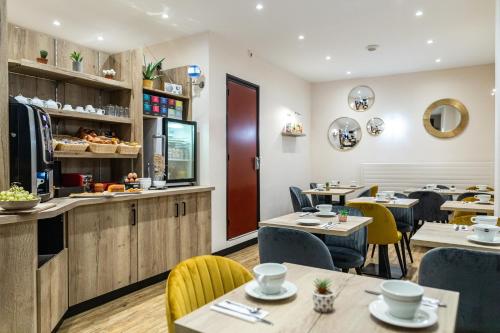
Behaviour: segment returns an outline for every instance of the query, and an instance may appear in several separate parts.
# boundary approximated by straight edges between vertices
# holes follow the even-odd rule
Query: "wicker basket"
[[[119,144],[117,149],[117,153],[125,155],[137,155],[139,152],[141,148],[141,146],[131,146],[123,144]]]
[[[74,152],[85,152],[89,146],[88,144],[78,143],[73,143],[75,144],[69,143],[59,143],[57,147],[58,152],[59,151]]]
[[[114,144],[105,144],[89,143],[89,148],[87,149],[91,152],[101,154],[112,154],[116,152],[118,145]]]

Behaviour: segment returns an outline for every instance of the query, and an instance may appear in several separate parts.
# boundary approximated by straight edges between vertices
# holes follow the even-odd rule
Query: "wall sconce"
[[[282,135],[291,136],[304,136],[303,126],[302,122],[297,118],[301,118],[301,114],[297,112],[289,112],[288,114],[287,112],[287,117],[285,125],[282,131]]]
[[[205,85],[205,82],[201,80],[200,81],[201,74],[201,70],[199,66],[197,65],[190,65],[188,68],[188,76],[190,77],[192,85],[197,86],[201,89],[203,89]]]

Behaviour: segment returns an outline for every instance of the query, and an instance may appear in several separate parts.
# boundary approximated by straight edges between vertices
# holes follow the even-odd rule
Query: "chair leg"
[[[376,244],[372,244],[373,247],[372,248],[371,258],[375,257],[374,256],[375,251],[376,247]]]
[[[407,250],[408,248],[408,252],[410,259],[411,263],[415,262],[413,260],[411,249],[410,246],[410,240],[407,234],[405,233],[403,233],[403,238],[406,245]]]
[[[360,267],[356,267],[355,270],[357,274],[358,275],[362,275],[362,268]]]
[[[405,272],[405,276],[408,270],[407,266],[405,250],[405,245],[404,240],[405,239],[401,238],[400,242],[402,258],[404,268]]]
[[[404,268],[403,264],[400,249],[398,243],[394,243],[395,249],[396,249],[396,253],[398,258],[398,260],[402,273],[403,276],[406,276],[405,266]]]

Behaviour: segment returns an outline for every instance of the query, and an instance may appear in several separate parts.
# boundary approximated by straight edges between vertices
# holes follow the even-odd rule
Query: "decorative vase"
[[[37,62],[39,63],[46,64],[48,63],[48,59],[46,58],[36,58]]]
[[[325,294],[319,294],[315,292],[313,294],[314,311],[321,313],[329,313],[333,312],[333,308],[335,297],[333,293]]]
[[[347,222],[348,216],[349,215],[343,215],[339,214],[338,216],[339,222]]]
[[[82,72],[83,66],[82,67],[82,62],[77,62],[73,61],[72,63],[72,67],[73,71]]]
[[[143,79],[143,87],[147,89],[153,89],[153,80],[149,80]]]

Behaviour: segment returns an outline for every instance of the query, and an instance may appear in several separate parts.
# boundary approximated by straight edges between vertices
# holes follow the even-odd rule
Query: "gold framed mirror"
[[[468,111],[464,104],[455,99],[440,99],[431,104],[426,110],[423,117],[423,123],[426,130],[429,134],[439,138],[449,138],[456,137],[464,131],[468,123],[469,119]]]

